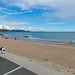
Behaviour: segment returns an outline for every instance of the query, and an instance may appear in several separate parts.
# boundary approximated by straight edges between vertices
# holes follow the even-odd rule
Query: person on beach
[[[1,53],[5,54],[3,53],[5,53],[5,48],[3,47],[0,48],[1,49]]]
[[[16,41],[16,36],[15,39]]]
[[[72,44],[72,40],[70,40],[70,44]]]
[[[6,36],[5,39],[8,39]]]

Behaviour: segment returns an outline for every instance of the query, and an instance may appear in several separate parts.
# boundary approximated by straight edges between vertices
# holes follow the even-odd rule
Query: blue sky
[[[36,31],[75,31],[75,7],[74,9],[75,5],[75,1],[73,0],[0,0],[0,28],[3,29],[1,28],[10,29],[22,29]]]

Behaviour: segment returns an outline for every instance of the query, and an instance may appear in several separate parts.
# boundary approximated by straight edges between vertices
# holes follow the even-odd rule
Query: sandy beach
[[[11,39],[7,39],[0,37],[0,48],[1,46],[5,47],[6,51],[11,52],[11,53],[26,57],[31,59],[36,60],[46,61],[48,64],[48,61],[52,62],[56,64],[58,64],[65,67],[72,69],[74,69],[75,71],[75,47],[62,46],[56,45],[47,44],[41,43],[37,43],[25,41]]]

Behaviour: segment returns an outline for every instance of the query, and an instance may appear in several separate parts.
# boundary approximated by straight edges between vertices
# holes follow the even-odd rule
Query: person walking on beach
[[[3,53],[5,53],[5,48],[3,47],[1,47],[1,53],[5,54]]]

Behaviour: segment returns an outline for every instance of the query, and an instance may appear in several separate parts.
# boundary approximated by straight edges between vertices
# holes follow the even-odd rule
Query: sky
[[[75,0],[0,0],[0,29],[20,29],[35,31],[75,31]]]

